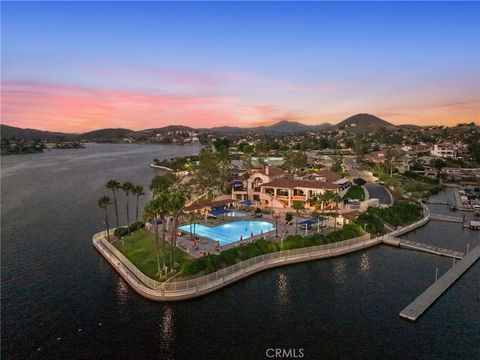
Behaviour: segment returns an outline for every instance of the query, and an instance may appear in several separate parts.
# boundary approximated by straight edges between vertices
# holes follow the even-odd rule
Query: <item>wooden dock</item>
[[[430,220],[437,221],[451,222],[458,223],[462,223],[464,222],[464,218],[461,218],[452,216],[437,214],[433,214],[433,212],[430,216]]]
[[[408,306],[400,312],[400,316],[411,321],[416,321],[440,296],[459,278],[480,258],[480,244],[471,251],[459,262],[452,267],[447,272],[428,288]]]
[[[464,256],[464,254],[460,252],[431,245],[423,243],[420,243],[404,239],[398,239],[398,246],[400,247],[429,253],[458,259],[462,259]]]

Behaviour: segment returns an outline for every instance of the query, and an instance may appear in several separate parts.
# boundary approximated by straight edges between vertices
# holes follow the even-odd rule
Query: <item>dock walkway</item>
[[[430,220],[441,221],[447,222],[462,223],[464,222],[464,219],[458,217],[432,213],[430,216]]]
[[[466,255],[463,259],[450,269],[432,285],[428,288],[409,305],[399,313],[400,316],[411,321],[416,321],[440,296],[461,276],[480,258],[480,245],[479,245]]]
[[[443,256],[459,259],[462,259],[464,256],[464,254],[460,252],[431,245],[423,243],[420,243],[404,239],[399,239],[399,246],[405,248],[417,250]]]

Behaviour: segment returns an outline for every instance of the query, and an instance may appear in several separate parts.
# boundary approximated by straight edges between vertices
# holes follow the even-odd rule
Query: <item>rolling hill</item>
[[[356,128],[361,130],[365,129],[372,130],[383,127],[392,127],[396,126],[388,122],[373,115],[364,113],[365,114],[358,114],[350,117],[346,119],[335,125],[336,128]]]

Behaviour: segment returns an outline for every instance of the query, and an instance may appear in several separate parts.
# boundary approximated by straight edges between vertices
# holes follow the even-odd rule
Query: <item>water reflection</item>
[[[118,300],[118,303],[121,305],[125,304],[126,301],[128,296],[128,290],[129,292],[128,286],[125,282],[121,277],[118,277],[116,291],[117,296]]]
[[[159,322],[160,332],[160,342],[162,346],[162,350],[168,351],[172,350],[172,346],[174,343],[175,338],[174,333],[174,311],[169,305],[165,305],[162,310],[162,314]]]
[[[360,256],[360,270],[363,272],[367,272],[370,268],[370,264],[369,257],[367,253],[365,253]]]
[[[276,285],[276,303],[282,307],[290,304],[289,289],[288,279],[286,275],[283,273],[279,273],[277,278]]]
[[[334,281],[337,283],[343,283],[345,279],[346,275],[345,273],[346,267],[346,263],[344,258],[336,258],[336,259],[332,261],[333,267],[332,265],[332,270],[334,277]]]

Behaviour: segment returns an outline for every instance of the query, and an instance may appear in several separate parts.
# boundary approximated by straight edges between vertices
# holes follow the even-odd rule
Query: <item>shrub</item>
[[[287,222],[291,222],[293,219],[293,215],[291,213],[287,212],[285,215],[285,219]]]
[[[118,238],[120,238],[126,236],[129,232],[127,228],[121,227],[114,230],[114,235]]]

